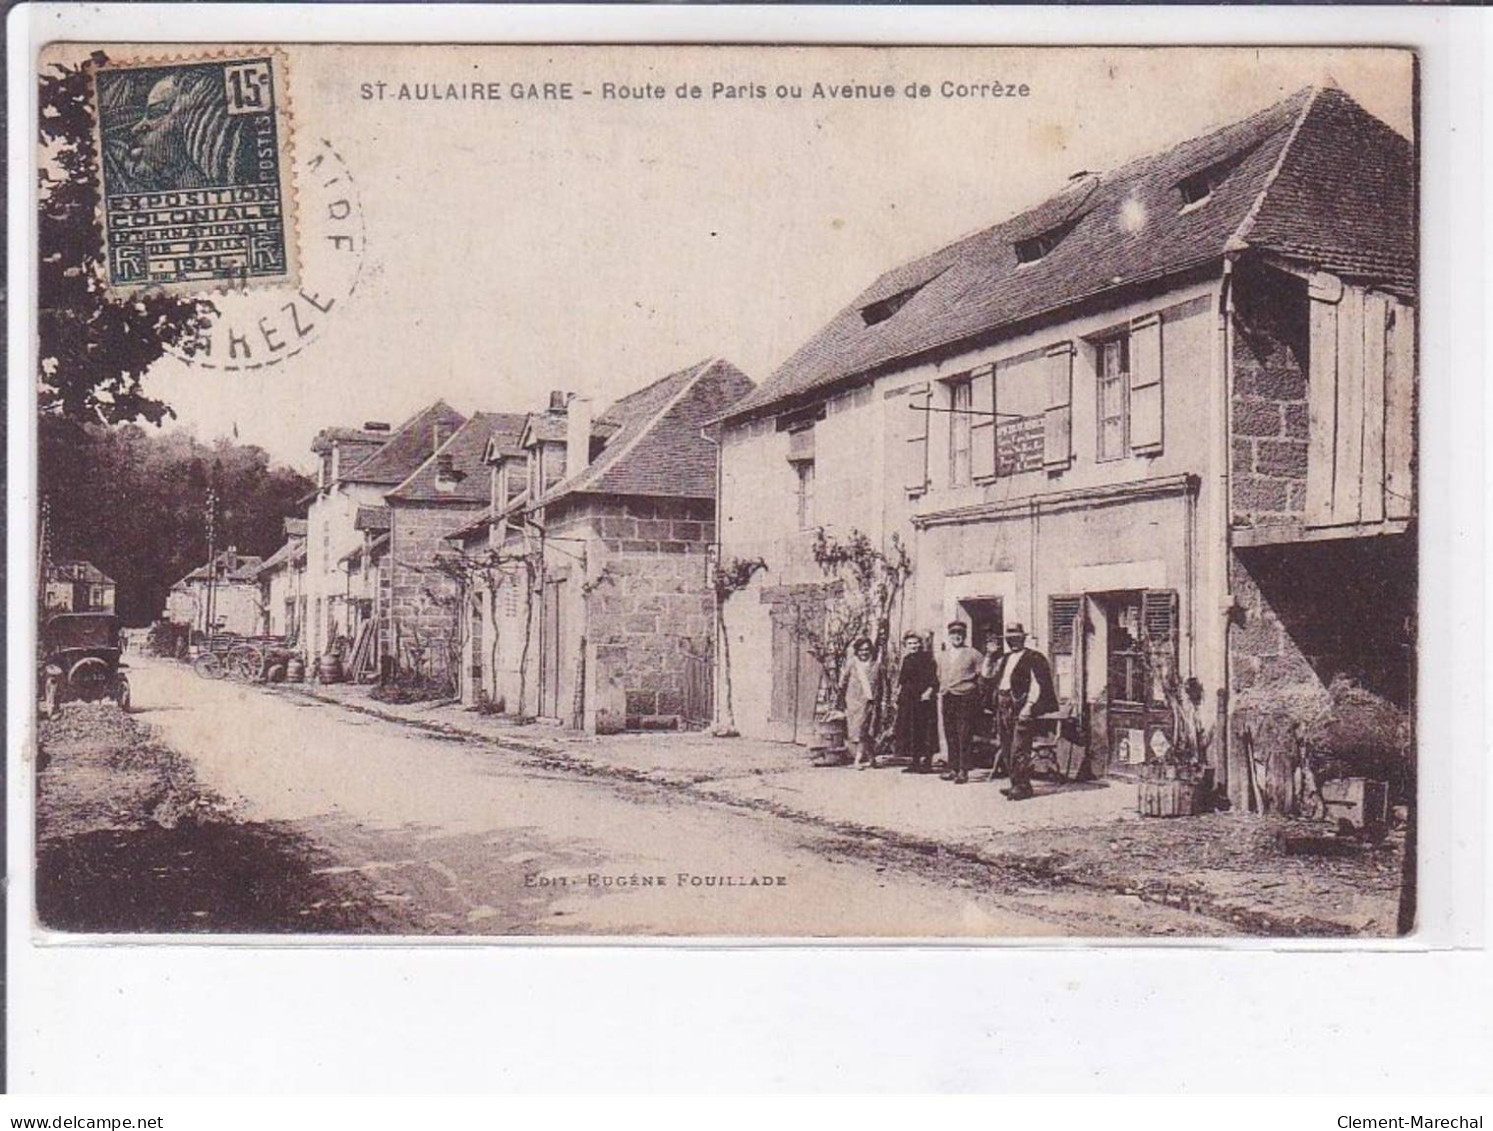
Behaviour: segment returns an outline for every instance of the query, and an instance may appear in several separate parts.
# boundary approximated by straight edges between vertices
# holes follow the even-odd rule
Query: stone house
[[[285,542],[260,565],[257,578],[261,591],[260,599],[264,618],[263,632],[267,635],[278,636],[292,642],[299,641],[306,619],[306,600],[304,591],[306,554],[306,519],[289,518],[284,520]]]
[[[470,601],[463,696],[501,701],[510,713],[537,715],[589,730],[644,725],[660,718],[701,726],[711,718],[714,609],[710,574],[715,530],[717,451],[701,428],[753,388],[749,379],[727,361],[710,358],[627,395],[596,416],[587,397],[555,395],[547,412],[532,415],[516,443],[495,443],[489,450],[492,498],[488,513],[450,537],[468,558],[492,563]]]
[[[316,435],[311,449],[320,457],[316,490],[306,497],[306,561],[303,590],[307,608],[300,640],[308,662],[338,641],[352,641],[372,608],[366,592],[351,592],[346,556],[364,544],[365,532],[356,525],[361,508],[384,506],[384,494],[402,483],[466,422],[466,417],[439,400],[392,429],[386,423],[370,422],[360,429],[326,428]]]
[[[90,562],[78,560],[49,562],[46,568],[44,602],[46,613],[69,612],[115,612],[116,582]]]
[[[1244,119],[1102,175],[1082,174],[1040,205],[883,275],[722,420],[721,557],[764,557],[770,568],[727,605],[737,717],[743,733],[804,741],[820,677],[793,624],[818,602],[824,578],[809,553],[816,527],[841,536],[857,528],[884,546],[895,533],[909,548],[914,567],[896,626],[938,635],[953,617],[971,623],[975,643],[1019,620],[1053,661],[1060,696],[1079,716],[1096,772],[1122,771],[1175,737],[1150,666],[1168,652],[1179,676],[1200,679],[1208,708],[1228,719],[1210,754],[1237,801],[1243,797],[1241,725],[1302,698],[1321,704],[1332,679],[1347,675],[1402,709],[1409,704],[1414,600],[1416,162],[1412,145],[1336,89],[1311,88]]]
[[[246,636],[260,635],[263,630],[264,618],[258,574],[264,559],[239,554],[236,546],[232,546],[178,580],[168,592],[164,620],[188,626],[193,633],[223,632]]]
[[[376,609],[381,652],[389,657],[392,670],[455,680],[465,626],[458,609],[462,586],[460,578],[443,569],[438,559],[452,550],[445,536],[488,509],[491,497],[491,474],[485,458],[493,434],[508,435],[525,423],[524,414],[474,413],[398,485],[384,495],[384,507],[374,510],[365,507],[354,522],[367,537],[367,552],[349,555],[349,576],[358,580],[360,596]],[[368,568],[359,570],[355,557],[368,561]]]

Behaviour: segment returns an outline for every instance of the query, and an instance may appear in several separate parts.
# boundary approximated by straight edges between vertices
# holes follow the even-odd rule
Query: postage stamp
[[[289,131],[283,58],[269,51],[217,58],[102,66],[93,75],[97,116],[100,187],[108,283],[115,288],[162,287],[187,290],[258,283],[292,283],[295,278],[295,247],[288,174]]]

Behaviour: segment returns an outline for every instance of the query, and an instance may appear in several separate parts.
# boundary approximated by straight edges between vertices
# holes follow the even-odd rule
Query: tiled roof
[[[451,502],[467,504],[488,501],[491,496],[491,473],[484,460],[490,438],[495,428],[512,429],[515,421],[523,422],[522,414],[476,413],[442,445],[440,449],[410,474],[408,478],[385,496],[391,502]],[[442,467],[448,465],[454,474],[449,486],[443,486]]]
[[[313,439],[310,449],[317,454],[330,448],[333,443],[362,445],[367,444],[377,446],[382,444],[390,438],[389,431],[370,430],[335,426],[322,429]]]
[[[378,535],[369,541],[366,548],[370,559],[376,556],[378,551],[385,547],[389,541],[390,535],[386,532]],[[360,561],[364,556],[365,548],[363,544],[358,544],[339,558],[339,563]]]
[[[402,482],[424,462],[436,448],[438,438],[442,443],[466,422],[466,418],[443,401],[437,401],[408,420],[392,433],[379,449],[355,467],[340,476],[344,481],[396,486]]]
[[[1342,91],[1328,88],[1317,95],[1254,217],[1240,235],[1249,247],[1272,250],[1340,274],[1394,283],[1411,292],[1416,288],[1417,260],[1414,150],[1410,142],[1364,110]]]
[[[355,514],[354,529],[360,531],[384,531],[389,529],[391,525],[390,509],[386,506],[359,506]]]
[[[305,560],[305,541],[303,537],[291,537],[271,555],[262,562],[257,570],[257,576],[261,577]]]
[[[444,535],[444,540],[459,543],[466,543],[479,538],[485,539],[486,533],[494,521],[494,515],[489,511],[482,513],[467,523]]]
[[[526,426],[522,432],[522,443],[528,445],[538,442],[564,442],[567,437],[567,416],[563,413],[546,411],[542,413],[533,413],[528,416]]]
[[[524,453],[520,443],[528,418],[528,414],[493,414],[499,418],[492,428],[489,438],[486,459],[493,460],[504,457],[522,457]]]
[[[828,386],[1005,333],[1110,293],[1220,261],[1227,251],[1264,248],[1345,270],[1353,264],[1391,281],[1413,273],[1413,159],[1410,144],[1338,91],[1311,88],[1244,119],[1099,176],[1086,175],[1035,208],[886,273],[784,363],[770,379],[728,410],[729,419],[801,399]],[[1178,183],[1211,168],[1225,171],[1207,199],[1185,207]],[[1046,254],[1022,264],[1015,245],[1043,233],[1062,233]]]
[[[263,559],[258,556],[247,556],[226,550],[214,556],[211,562],[198,567],[185,576],[181,582],[206,581],[210,576],[209,565],[214,563],[218,568],[217,577],[219,581],[240,581],[251,582],[257,580],[257,575],[263,564]]]
[[[78,561],[60,561],[51,563],[48,572],[53,580],[79,581],[91,584],[115,584],[114,580],[88,561],[76,560]]]
[[[561,483],[539,502],[544,506],[574,492],[665,497],[714,498],[717,448],[701,435],[701,427],[751,391],[753,382],[728,361],[709,359],[670,375],[614,403],[597,420],[616,427],[600,454],[585,469]]]

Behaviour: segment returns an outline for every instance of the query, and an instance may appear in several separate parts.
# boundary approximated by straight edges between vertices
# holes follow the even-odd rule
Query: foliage
[[[767,571],[767,563],[760,557],[748,559],[735,557],[717,563],[712,577],[714,592],[719,602],[724,602],[735,593],[746,588],[756,573]]]
[[[886,657],[893,611],[912,571],[911,560],[898,536],[894,533],[885,552],[876,547],[865,533],[853,528],[845,542],[833,538],[821,527],[816,532],[813,548],[814,559],[831,584],[820,617],[799,617],[794,630],[823,670],[830,686],[838,688],[852,643],[863,636],[871,641],[876,655]]]
[[[527,672],[532,633],[534,598],[542,570],[542,551],[526,540],[522,550],[488,549],[474,553],[458,550],[437,555],[428,566],[420,567],[423,571],[446,578],[457,587],[453,603],[458,610],[465,609],[479,589],[484,590],[492,602],[498,590],[505,585],[524,585],[525,611],[519,675],[519,692],[515,712],[523,717],[527,690]],[[456,615],[455,632],[448,645],[456,658],[450,670],[457,670],[465,642],[466,616]],[[489,670],[496,670],[497,632],[490,633]],[[612,579],[605,570],[595,585]],[[489,623],[496,617],[488,616]]]
[[[734,737],[739,733],[735,723],[731,662],[730,639],[725,622],[726,603],[732,595],[746,588],[756,573],[768,571],[767,563],[760,557],[748,559],[735,557],[716,563],[712,578],[719,639],[721,643],[721,651],[724,700],[715,732],[719,737]]]
[[[44,416],[39,423],[39,481],[50,504],[49,543],[52,560],[86,559],[117,581],[116,610],[127,624],[146,625],[161,613],[170,585],[207,559],[206,493],[210,487],[217,491],[216,546],[220,550],[232,545],[245,555],[268,556],[284,542],[283,517],[296,511],[297,501],[313,488],[312,481],[290,468],[272,467],[264,449],[220,439],[208,445],[180,428],[162,433],[133,423],[113,428],[83,424],[58,416]]]
[[[56,66],[39,78],[39,128],[43,154],[40,170],[38,236],[39,409],[42,413],[89,423],[115,424],[143,419],[158,424],[174,413],[165,403],[145,395],[144,374],[172,346],[187,354],[216,311],[209,302],[148,290],[117,297],[106,289],[96,170],[98,158],[90,96],[91,66]],[[108,61],[102,53],[93,54],[93,66]]]

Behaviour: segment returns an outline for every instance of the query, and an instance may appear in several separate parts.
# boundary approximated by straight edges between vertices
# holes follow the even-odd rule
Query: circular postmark
[[[300,275],[299,286],[244,284],[206,296],[216,311],[193,339],[169,349],[172,354],[190,366],[230,372],[263,370],[294,358],[313,343],[355,293],[361,278],[365,244],[365,226],[357,184],[341,155],[329,140],[323,139],[297,149],[293,169],[297,214]]]

